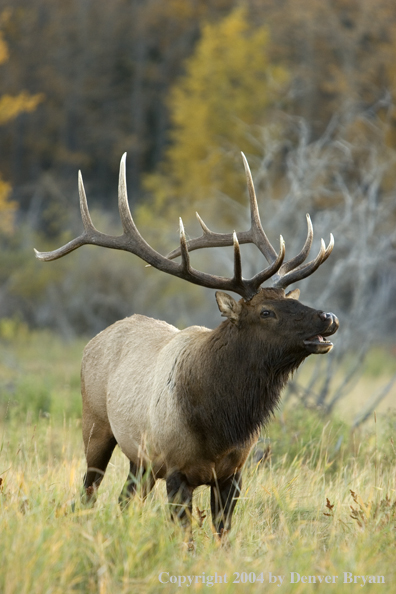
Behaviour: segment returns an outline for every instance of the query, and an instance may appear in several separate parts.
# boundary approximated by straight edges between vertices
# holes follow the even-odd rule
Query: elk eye
[[[270,317],[272,313],[270,310],[267,310],[263,309],[260,314],[262,316],[260,317],[266,318]]]

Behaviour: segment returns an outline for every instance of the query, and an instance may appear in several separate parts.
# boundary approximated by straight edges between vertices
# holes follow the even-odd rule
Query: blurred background
[[[178,246],[178,216],[182,216],[190,238],[201,233],[195,218],[196,209],[211,229],[222,232],[249,228],[248,202],[240,150],[244,151],[252,168],[264,227],[277,250],[281,233],[285,239],[287,258],[297,254],[305,240],[307,211],[313,220],[315,236],[312,258],[317,254],[320,238],[335,235],[335,248],[329,260],[311,277],[301,282],[302,302],[339,315],[341,326],[332,355],[314,360],[290,385],[286,397],[329,413],[354,394],[351,420],[357,426],[379,407],[396,407],[396,334],[396,6],[393,0],[207,0],[62,0],[0,0],[0,337],[4,346],[1,376],[2,402],[20,403],[14,375],[22,372],[15,348],[31,341],[37,354],[41,345],[54,351],[54,339],[65,353],[118,319],[136,313],[162,318],[181,328],[191,324],[218,325],[220,318],[212,291],[193,286],[150,269],[130,254],[87,246],[53,263],[35,261],[33,247],[43,251],[58,247],[82,232],[78,203],[77,172],[81,168],[93,220],[101,232],[121,234],[117,205],[118,166],[122,153],[127,152],[127,179],[131,210],[144,237],[163,254]],[[195,267],[224,276],[232,274],[232,249],[191,255]],[[266,266],[257,250],[243,247],[244,277],[248,277]],[[36,407],[42,413],[51,412],[52,387],[45,385]],[[31,388],[26,387],[26,399],[33,399]]]

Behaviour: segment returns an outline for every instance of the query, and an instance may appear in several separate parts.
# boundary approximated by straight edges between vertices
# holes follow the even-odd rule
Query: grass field
[[[358,430],[351,432],[348,423],[338,418],[322,418],[317,412],[288,407],[266,428],[260,448],[270,440],[273,455],[258,464],[252,459],[245,471],[243,492],[234,516],[234,525],[228,547],[220,547],[213,537],[208,516],[202,519],[209,508],[208,489],[196,490],[194,506],[194,553],[187,552],[180,530],[169,521],[163,481],[159,482],[145,503],[136,498],[126,512],[121,513],[116,502],[127,473],[127,461],[120,452],[116,450],[101,488],[96,508],[84,510],[79,501],[81,481],[85,469],[80,429],[79,367],[84,341],[64,343],[49,333],[29,333],[21,324],[10,322],[1,327],[0,399],[0,505],[1,525],[0,548],[0,594],[63,594],[69,592],[110,594],[176,592],[185,589],[205,591],[209,586],[218,592],[307,592],[321,589],[325,592],[360,592],[362,586],[373,592],[396,592],[396,411],[389,408],[394,400],[388,400],[387,407]],[[368,366],[360,388],[385,380],[393,370],[374,364]]]

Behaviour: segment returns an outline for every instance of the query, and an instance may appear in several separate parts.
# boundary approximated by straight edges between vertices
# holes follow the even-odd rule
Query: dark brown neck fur
[[[237,445],[243,445],[269,418],[278,404],[280,394],[290,375],[303,362],[304,356],[285,353],[263,342],[258,332],[253,334],[247,329],[238,330],[228,319],[204,338],[198,352],[194,351],[194,360],[186,350],[178,366],[178,399],[192,429],[199,437],[208,456],[212,458]]]

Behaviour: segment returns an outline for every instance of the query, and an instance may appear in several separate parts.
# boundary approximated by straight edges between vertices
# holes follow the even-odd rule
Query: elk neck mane
[[[199,349],[184,349],[177,363],[177,398],[190,427],[198,437],[208,456],[219,454],[234,446],[244,444],[268,421],[279,401],[281,392],[291,374],[295,371],[305,358],[300,354],[286,354],[280,345],[271,345],[264,341],[257,330],[254,334],[248,329],[239,329],[227,319],[220,326],[200,337]]]

